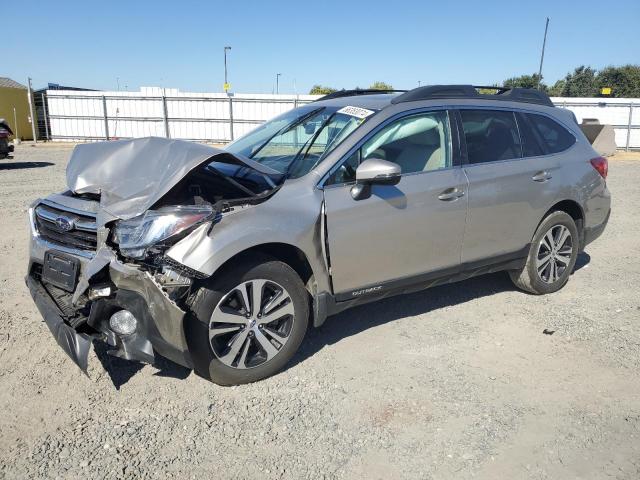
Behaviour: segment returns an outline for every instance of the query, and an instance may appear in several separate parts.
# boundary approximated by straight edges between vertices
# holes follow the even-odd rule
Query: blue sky
[[[515,75],[537,72],[545,18],[551,17],[543,75],[550,84],[581,63],[599,68],[612,64],[640,63],[640,0],[594,1],[539,0],[520,7],[514,1],[362,1],[206,1],[61,1],[27,2],[3,15],[4,51],[0,73],[24,84],[28,75],[37,89],[48,82],[99,89],[116,89],[118,77],[122,89],[136,90],[141,86],[175,87],[185,91],[221,91],[223,80],[223,46],[233,46],[228,58],[230,81],[235,92],[272,93],[276,74],[281,72],[280,93],[306,93],[315,82],[336,87],[366,87],[376,80],[387,81],[397,88],[410,88],[422,84],[449,83],[493,84]]]

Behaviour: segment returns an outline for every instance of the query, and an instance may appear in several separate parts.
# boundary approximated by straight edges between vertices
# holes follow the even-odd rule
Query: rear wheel
[[[187,322],[186,333],[196,373],[220,385],[229,385],[253,382],[275,374],[290,360],[297,350],[307,329],[309,313],[308,294],[301,280],[294,270],[283,262],[262,256],[252,258],[225,269],[210,284],[199,291],[192,305],[194,317]]]
[[[522,269],[509,272],[511,278],[516,286],[526,291],[536,294],[545,294],[557,291],[566,284],[575,265],[579,249],[579,238],[577,229],[574,219],[563,211],[556,211],[549,214],[540,224],[533,238],[526,264]]]

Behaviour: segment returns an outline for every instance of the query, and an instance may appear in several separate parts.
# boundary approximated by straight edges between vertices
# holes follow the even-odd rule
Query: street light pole
[[[227,51],[232,49],[231,48],[230,46],[225,46],[224,49],[224,85],[223,87],[225,92],[228,92],[230,85],[229,87],[228,81],[227,60]]]
[[[282,74],[281,73],[277,73],[276,76],[276,94],[280,93],[279,92],[279,78]]]
[[[537,87],[539,90],[542,76],[542,71],[546,42],[548,28],[549,22],[549,17],[547,17],[546,20],[544,36],[542,49],[540,63],[538,76],[537,81]]]

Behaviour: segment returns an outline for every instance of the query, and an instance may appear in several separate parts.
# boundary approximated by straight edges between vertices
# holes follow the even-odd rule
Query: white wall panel
[[[88,141],[105,139],[104,107],[106,103],[109,138],[129,138],[149,136],[165,136],[165,103],[170,138],[218,142],[230,141],[231,137],[229,97],[223,93],[196,93],[156,87],[142,87],[139,92],[124,92],[102,91],[97,92],[49,90],[47,94],[52,140],[65,140]],[[633,148],[640,148],[640,99],[564,98],[551,99],[557,106],[573,110],[579,122],[586,118],[597,118],[601,123],[615,126],[617,148],[625,148],[627,141],[630,105],[634,106],[629,146]],[[235,139],[242,136],[266,121],[293,108],[315,100],[319,96],[301,95],[234,94],[231,98],[234,119],[233,130]]]

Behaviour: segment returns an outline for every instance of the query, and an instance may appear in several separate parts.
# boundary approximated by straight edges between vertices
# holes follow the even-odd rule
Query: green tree
[[[611,97],[626,98],[636,98],[640,97],[640,65],[626,65],[621,67],[609,66],[598,72],[596,79],[596,88],[598,93],[602,87],[608,87],[612,88]]]
[[[548,92],[549,96],[555,97],[559,97],[563,96],[563,93],[566,82],[564,79],[559,79],[561,80],[556,81],[554,85],[548,89],[547,94]]]
[[[594,97],[598,95],[599,91],[596,79],[596,71],[592,68],[583,65],[577,68],[571,73],[567,74],[564,80],[565,83],[563,87],[561,96],[566,97]]]
[[[540,84],[540,90],[546,91],[548,87],[542,82],[542,78],[536,73],[529,75],[523,75],[516,77],[509,78],[503,82],[503,87],[522,88],[538,88],[538,84]]]
[[[478,93],[482,94],[483,95],[489,95],[496,94],[500,86],[499,86],[495,83],[491,86],[496,88],[479,88],[477,89]]]
[[[325,95],[336,92],[338,90],[336,89],[331,87],[319,85],[320,84],[317,84],[313,86],[309,92],[310,95]]]
[[[369,89],[376,90],[393,90],[393,86],[387,83],[380,81],[375,81],[369,88]]]

